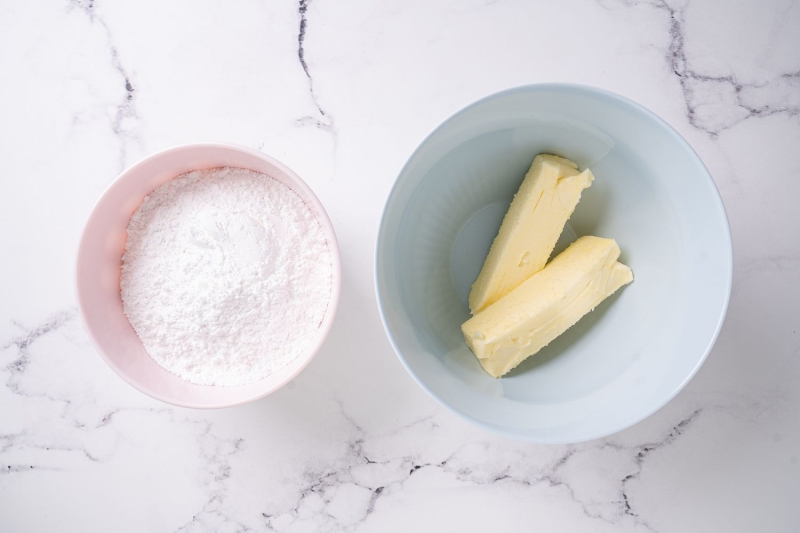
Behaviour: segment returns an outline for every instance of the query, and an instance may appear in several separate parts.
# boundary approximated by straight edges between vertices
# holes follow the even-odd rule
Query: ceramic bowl
[[[375,279],[380,311],[389,339],[404,366],[423,389],[450,410],[484,429],[513,438],[546,443],[578,442],[609,435],[643,420],[675,396],[698,371],[717,337],[727,309],[732,279],[732,250],[730,232],[724,207],[713,181],[699,157],[679,134],[656,115],[626,98],[598,89],[576,85],[544,84],[512,89],[484,98],[452,116],[425,139],[401,170],[386,204],[378,236]],[[592,170],[597,180],[586,191],[562,235],[556,253],[578,236],[593,235],[615,238],[623,251],[620,260],[632,268],[636,280],[599,306],[551,344],[500,380],[488,376],[465,345],[459,326],[470,316],[466,299],[513,196],[536,154],[554,152]]]
[[[291,170],[273,158],[258,151],[233,145],[210,143],[179,146],[150,156],[123,172],[101,196],[86,224],[78,251],[76,284],[77,298],[82,319],[95,346],[103,358],[116,373],[135,388],[155,398],[175,405],[198,408],[213,408],[237,405],[263,397],[280,388],[301,372],[319,350],[332,325],[340,294],[341,270],[338,247],[333,227],[322,205],[309,187]],[[305,351],[279,372],[254,383],[234,387],[197,385],[187,382],[159,366],[148,354],[123,312],[119,286],[121,258],[126,243],[128,222],[144,197],[157,187],[172,178],[192,170],[223,166],[246,168],[268,175],[286,185],[301,197],[315,215],[327,238],[333,265],[333,283],[328,308],[320,327]]]

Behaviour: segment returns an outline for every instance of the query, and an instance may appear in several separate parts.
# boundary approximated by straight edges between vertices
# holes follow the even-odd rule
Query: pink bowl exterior
[[[308,186],[291,170],[276,160],[256,150],[228,144],[206,143],[179,146],[152,155],[126,170],[111,184],[98,201],[85,226],[77,257],[76,286],[77,299],[82,319],[95,346],[108,365],[127,382],[149,396],[174,405],[196,408],[217,408],[239,405],[268,395],[289,382],[305,368],[320,349],[333,324],[341,289],[341,263],[334,229],[323,206]],[[188,171],[223,166],[246,168],[265,174],[285,184],[297,193],[315,214],[327,238],[333,266],[333,286],[327,311],[315,338],[311,340],[306,350],[284,369],[255,383],[233,387],[209,386],[192,384],[163,369],[150,357],[124,314],[119,289],[120,267],[130,218],[145,196],[166,181]]]

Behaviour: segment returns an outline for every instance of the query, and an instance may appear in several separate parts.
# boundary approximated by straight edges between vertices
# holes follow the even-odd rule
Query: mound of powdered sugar
[[[120,285],[124,311],[150,356],[162,367],[192,383],[231,386],[253,382],[279,371],[304,351],[317,332],[327,309],[332,288],[332,260],[322,228],[309,208],[289,187],[263,174],[239,168],[219,168],[190,172],[164,183],[145,198],[130,220],[126,248],[123,256]]]

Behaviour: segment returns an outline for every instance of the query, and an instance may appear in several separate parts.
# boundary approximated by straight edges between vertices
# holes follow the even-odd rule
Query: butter
[[[581,196],[582,190],[590,186],[595,176],[588,169],[579,174],[576,164],[566,159],[552,155],[543,154],[536,156],[509,208],[478,277],[472,287],[469,297],[469,306],[474,315],[500,299],[544,267],[568,219],[572,214]]]
[[[461,328],[467,343],[487,373],[494,377],[502,376],[555,339],[615,291],[634,280],[629,267],[617,262],[621,250],[613,239],[586,236],[579,239],[541,270],[504,297],[464,323]]]

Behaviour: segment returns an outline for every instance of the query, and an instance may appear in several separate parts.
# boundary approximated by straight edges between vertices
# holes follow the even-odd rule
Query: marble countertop
[[[4,167],[0,206],[0,532],[268,532],[543,531],[576,532],[797,531],[800,523],[800,305],[800,53],[800,3],[792,0],[580,0],[523,2],[511,0],[263,1],[5,2],[0,6],[0,150]],[[374,243],[382,204],[402,163],[426,134],[454,111],[484,95],[515,85],[546,81],[577,82],[606,88],[638,101],[670,122],[700,154],[718,184],[730,218],[735,252],[734,286],[728,317],[715,348],[697,376],[676,399],[644,422],[609,438],[577,445],[545,446],[513,442],[482,432],[443,410],[411,380],[393,353],[380,324],[372,282]],[[344,279],[340,313],[324,349],[297,379],[271,397],[237,408],[208,412],[175,408],[150,399],[125,384],[97,357],[77,317],[72,282],[74,257],[82,226],[97,197],[124,167],[157,150],[181,143],[217,140],[257,147],[285,162],[307,181],[326,205],[340,239]]]

